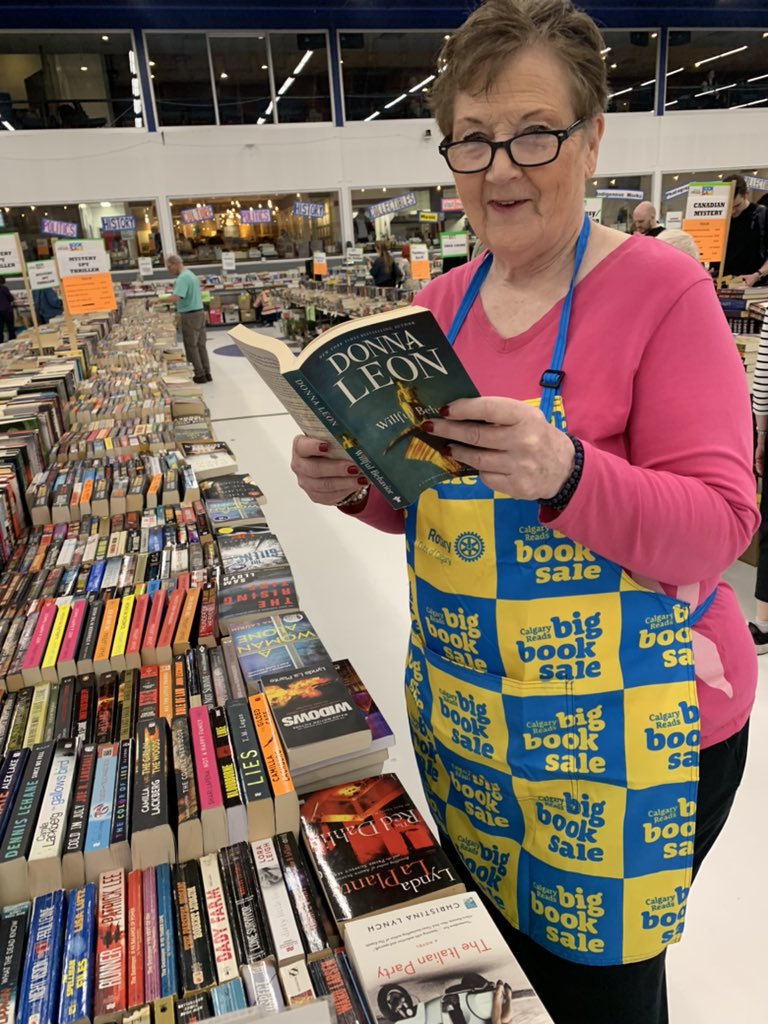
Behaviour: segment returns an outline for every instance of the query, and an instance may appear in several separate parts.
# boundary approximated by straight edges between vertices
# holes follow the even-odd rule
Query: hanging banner
[[[469,253],[469,236],[467,232],[441,232],[440,237],[440,243],[441,255],[444,258],[457,257],[467,257]]]
[[[325,214],[325,205],[322,203],[316,203],[305,201],[294,201],[292,209],[293,216],[309,219],[317,219],[322,218]]]
[[[592,222],[602,224],[602,218],[603,198],[584,197],[584,211]]]
[[[49,236],[55,236],[65,238],[77,238],[79,233],[79,224],[70,222],[45,218],[40,218],[39,229],[41,234]]]
[[[328,272],[326,253],[322,252],[313,252],[312,256],[313,266],[312,272],[314,276],[327,276]]]
[[[413,280],[430,280],[430,268],[429,251],[427,246],[419,244],[411,244],[410,249],[410,256],[411,276]]]
[[[370,221],[380,217],[416,207],[418,204],[415,192],[408,192],[376,203],[369,206],[366,211],[366,215]]]
[[[193,224],[205,221],[214,220],[215,216],[213,207],[209,205],[201,205],[201,206],[181,210],[181,219],[184,224]]]
[[[640,200],[644,200],[644,192],[639,190],[635,190],[613,189],[610,188],[606,189],[596,189],[597,196],[602,198]]]
[[[419,221],[422,223],[437,223],[439,220],[439,215],[437,212],[425,211],[419,211]]]
[[[236,266],[235,252],[222,252],[221,256],[222,270],[225,273],[235,272]]]
[[[18,243],[18,236],[14,233],[8,234],[0,235],[0,274],[7,275],[14,275],[21,274],[23,270]]]
[[[41,290],[58,286],[59,280],[55,260],[47,260],[35,261],[27,263],[27,269],[29,280],[31,290]]]
[[[136,221],[134,216],[130,215],[118,215],[114,216],[101,217],[101,233],[112,232],[118,232],[135,233],[136,229]]]
[[[239,210],[240,223],[244,225],[265,224],[270,224],[272,221],[272,212],[269,208],[254,209]]]
[[[768,178],[760,177],[752,175],[744,175],[748,188],[763,191],[768,191]]]
[[[697,245],[702,262],[723,262],[730,223],[733,190],[733,183],[718,182],[689,183],[683,229],[693,237]]]
[[[664,200],[670,200],[688,193],[688,184],[677,186],[669,190],[664,193]]]
[[[447,197],[441,199],[441,208],[443,212],[463,212],[464,207],[460,198]]]
[[[151,257],[139,257],[138,262],[138,269],[139,273],[142,278],[146,277],[153,276],[154,270],[153,262]]]

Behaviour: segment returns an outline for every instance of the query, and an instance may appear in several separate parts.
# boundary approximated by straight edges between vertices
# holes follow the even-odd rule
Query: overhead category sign
[[[316,203],[305,201],[294,201],[292,210],[293,216],[311,219],[317,219],[322,218],[325,214],[325,205],[322,203]]]
[[[441,207],[443,212],[463,212],[463,205],[461,199],[457,197],[453,198],[451,197],[441,198]]]
[[[618,189],[606,188],[608,189],[596,189],[597,196],[604,198],[637,200],[639,201],[644,199],[644,192],[640,190]]]
[[[247,209],[238,211],[241,224],[259,224],[272,222],[272,211],[267,208]]]
[[[416,207],[418,203],[415,193],[411,191],[379,202],[371,205],[367,208],[366,215],[371,220],[384,216],[397,213],[402,211]]]
[[[745,175],[745,180],[749,189],[768,191],[768,178],[751,175]]]
[[[678,186],[669,190],[664,193],[664,200],[670,200],[683,195],[687,194],[689,186],[687,184]]]
[[[55,236],[65,238],[77,238],[79,231],[79,224],[65,221],[45,218],[41,218],[39,229],[41,234],[51,236]]]
[[[126,232],[135,233],[136,229],[136,221],[134,216],[130,215],[118,215],[114,216],[101,217],[101,232]]]
[[[195,207],[181,210],[181,219],[184,224],[191,224],[213,220],[215,217],[213,207],[209,205],[203,205]]]

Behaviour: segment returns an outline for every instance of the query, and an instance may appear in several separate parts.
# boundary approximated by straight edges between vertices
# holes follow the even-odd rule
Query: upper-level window
[[[187,33],[147,32],[145,38],[158,119],[160,126],[231,124],[258,124],[332,120],[326,33],[266,32],[243,33]]]
[[[768,108],[768,31],[703,29],[699,30],[669,30],[666,109],[672,111],[698,109],[749,108],[764,109]]]
[[[144,123],[138,76],[131,35],[127,32],[15,32],[0,32],[0,125],[6,130],[119,127],[143,127]]]
[[[343,32],[339,33],[340,56],[345,103],[346,119],[352,121],[382,119],[431,117],[426,101],[428,89],[436,74],[438,53],[449,33],[445,31],[393,31]]]
[[[657,70],[658,30],[603,30],[604,47],[602,55],[607,69],[609,88],[608,112],[621,112],[650,111],[654,110]]]

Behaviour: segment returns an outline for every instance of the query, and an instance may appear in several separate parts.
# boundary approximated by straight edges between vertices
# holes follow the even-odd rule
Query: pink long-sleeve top
[[[757,675],[755,649],[732,589],[719,576],[744,551],[759,523],[752,466],[752,435],[748,394],[744,371],[709,277],[693,259],[653,239],[635,235],[607,256],[576,285],[565,359],[562,392],[569,431],[581,438],[585,449],[583,476],[572,500],[555,521],[560,532],[624,567],[642,585],[683,599],[695,607],[719,584],[717,597],[694,631],[694,651],[704,748],[734,735],[747,721],[754,699]],[[454,345],[480,394],[525,399],[540,396],[539,378],[550,363],[562,302],[555,306],[528,330],[513,338],[502,338],[488,320],[478,296]],[[446,334],[478,260],[435,280],[418,294],[417,303],[431,310]],[[402,513],[389,507],[379,493],[373,493],[359,518],[386,532],[403,531]]]

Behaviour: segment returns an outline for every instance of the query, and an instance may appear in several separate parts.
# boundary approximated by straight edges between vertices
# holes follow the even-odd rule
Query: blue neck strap
[[[540,410],[547,420],[551,419],[555,398],[559,394],[564,375],[562,367],[566,346],[575,283],[587,246],[590,229],[590,221],[586,214],[578,237],[573,269],[568,291],[564,300],[550,366],[542,375],[540,382],[543,392],[540,406]],[[470,309],[478,294],[489,272],[493,257],[489,251],[478,268],[473,277],[451,324],[448,334],[448,340],[453,345]]]

